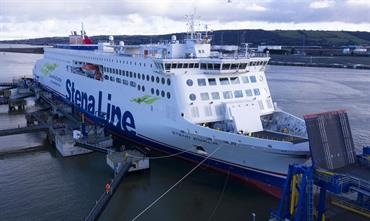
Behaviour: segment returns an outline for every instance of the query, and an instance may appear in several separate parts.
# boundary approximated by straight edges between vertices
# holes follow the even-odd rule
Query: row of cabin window
[[[138,63],[139,67],[140,66],[144,65],[142,66],[146,67],[146,63],[127,61],[126,62],[122,60],[116,60],[116,63],[126,64],[135,65],[136,67],[137,63]],[[77,57],[82,57],[86,59],[95,60],[106,61],[110,62],[114,62],[114,59],[101,58],[95,57],[79,56]],[[85,62],[75,61],[73,62],[77,65],[78,64],[85,64]],[[150,64],[150,67],[152,67],[152,64]]]
[[[236,84],[240,84],[240,81],[239,77],[223,77],[219,78],[219,84],[222,85]],[[256,76],[252,75],[253,76],[241,76],[241,81],[244,83],[256,83],[257,81]],[[216,78],[207,78],[208,84],[210,86],[218,85],[217,84]],[[207,85],[206,80],[205,78],[199,78],[201,79],[197,79],[198,86],[205,86]],[[193,81],[192,79],[188,79],[186,82],[186,83],[188,86],[192,86],[193,85]]]
[[[220,64],[222,63],[188,63],[165,63],[165,70],[176,69],[196,68],[196,69],[200,67],[200,69],[205,70],[231,70],[244,69],[248,66],[253,66],[266,65],[268,61],[251,61],[253,62],[245,63],[226,63]]]
[[[145,80],[154,82],[159,83],[161,82],[163,85],[167,83],[168,86],[171,85],[171,82],[169,78],[167,80],[163,77],[155,77],[151,75],[147,75],[134,72],[111,68],[105,67],[104,66],[103,71],[106,72],[124,76],[132,78],[136,78],[140,80]]]
[[[231,91],[226,91],[222,92],[223,98],[223,99],[242,98],[244,97],[243,90],[235,90],[234,93]],[[200,99],[203,101],[211,100],[209,99],[212,98],[212,100],[218,100],[220,99],[220,95],[219,92],[211,92],[211,96],[210,98],[209,93],[205,92],[204,93],[200,93]],[[245,96],[248,97],[254,96],[258,96],[260,95],[260,91],[258,88],[254,88],[253,91],[250,89],[245,90]],[[192,94],[189,95],[189,99],[192,101],[195,101],[196,99],[196,95],[192,93]]]
[[[167,93],[164,91],[163,90],[161,91],[158,89],[151,88],[151,94],[153,95],[165,97],[166,96],[169,100],[171,97],[171,96],[170,92],[167,92]]]
[[[138,84],[136,82],[132,81],[129,82],[127,79],[115,78],[112,76],[104,75],[106,76],[104,76],[106,80],[115,81],[118,83],[122,83],[124,85],[130,85],[132,87],[136,87],[136,84],[139,91],[145,92],[145,86],[143,85]],[[154,88],[151,88],[151,94],[156,94],[157,96],[161,95],[163,97],[167,96],[167,97],[169,100],[171,96],[170,92],[165,93],[163,90],[160,93],[158,89],[154,90]]]

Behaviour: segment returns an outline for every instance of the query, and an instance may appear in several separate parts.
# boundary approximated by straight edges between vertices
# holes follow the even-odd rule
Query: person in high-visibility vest
[[[110,185],[108,182],[105,186],[106,193],[108,194],[110,191],[111,186]]]

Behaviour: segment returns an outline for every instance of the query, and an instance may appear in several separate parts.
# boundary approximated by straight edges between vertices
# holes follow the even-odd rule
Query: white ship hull
[[[151,46],[145,46],[143,50],[136,47],[126,47],[132,54],[128,56],[123,56],[109,49],[109,53],[103,49],[91,51],[51,48],[45,49],[45,57],[37,62],[34,69],[34,79],[46,90],[50,91],[57,98],[72,105],[90,119],[96,122],[106,124],[108,129],[117,136],[128,139],[151,148],[195,162],[199,162],[207,158],[204,165],[211,169],[228,173],[260,188],[269,193],[278,196],[283,185],[289,164],[294,163],[305,163],[308,155],[308,142],[304,139],[299,142],[300,136],[304,138],[305,130],[303,121],[287,114],[275,112],[264,73],[264,67],[269,59],[265,57],[259,60],[247,57],[243,60],[227,59],[219,59],[209,67],[211,61],[192,58],[167,59],[167,54],[180,54],[180,50],[186,50],[175,41],[170,44],[168,49],[160,48],[162,52],[156,55]],[[290,127],[297,136],[287,136],[283,133],[274,132],[272,139],[267,131],[272,130],[281,131],[277,122],[283,122],[283,126]],[[194,45],[195,39],[191,45],[198,48],[194,53],[210,50],[208,42]],[[211,91],[220,90],[222,98],[215,96]],[[133,53],[134,48],[140,50],[143,54],[139,56]],[[246,77],[245,85],[235,76]],[[299,137],[298,142],[292,142],[286,138]],[[89,71],[84,73],[82,67],[88,67]],[[196,100],[195,92],[202,99]],[[198,82],[197,87],[193,86],[193,81]],[[229,84],[224,85],[225,78]],[[152,50],[153,55],[147,55]],[[124,50],[122,45],[119,51]]]

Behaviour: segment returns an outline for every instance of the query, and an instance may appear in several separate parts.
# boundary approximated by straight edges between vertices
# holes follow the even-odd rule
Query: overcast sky
[[[198,29],[203,30],[206,23],[211,30],[230,29],[259,29],[274,30],[278,29],[285,30],[299,29],[314,30],[333,30],[370,31],[370,0],[241,0],[0,0],[0,40],[60,36],[67,36],[71,30],[79,30],[83,21],[88,35],[109,35],[160,34],[187,31],[185,15],[191,13],[196,8]]]

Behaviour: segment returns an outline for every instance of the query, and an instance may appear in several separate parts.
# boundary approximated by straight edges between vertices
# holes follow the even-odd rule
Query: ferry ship
[[[211,36],[204,32],[195,32],[191,21],[186,39],[179,41],[174,34],[168,41],[155,44],[135,45],[126,45],[121,41],[115,45],[113,37],[109,37],[109,41],[92,44],[82,30],[80,35],[72,33],[69,44],[61,44],[51,48],[45,48],[44,57],[36,62],[33,72],[34,80],[45,90],[49,91],[57,98],[69,104],[92,121],[106,124],[109,131],[115,135],[147,147],[197,163],[204,161],[202,165],[210,169],[227,173],[278,197],[281,193],[289,163],[303,163],[309,158],[309,149],[305,124],[303,120],[279,109],[274,105],[265,75],[265,70],[269,60],[268,54],[250,52],[246,44],[242,47],[211,45]]]

